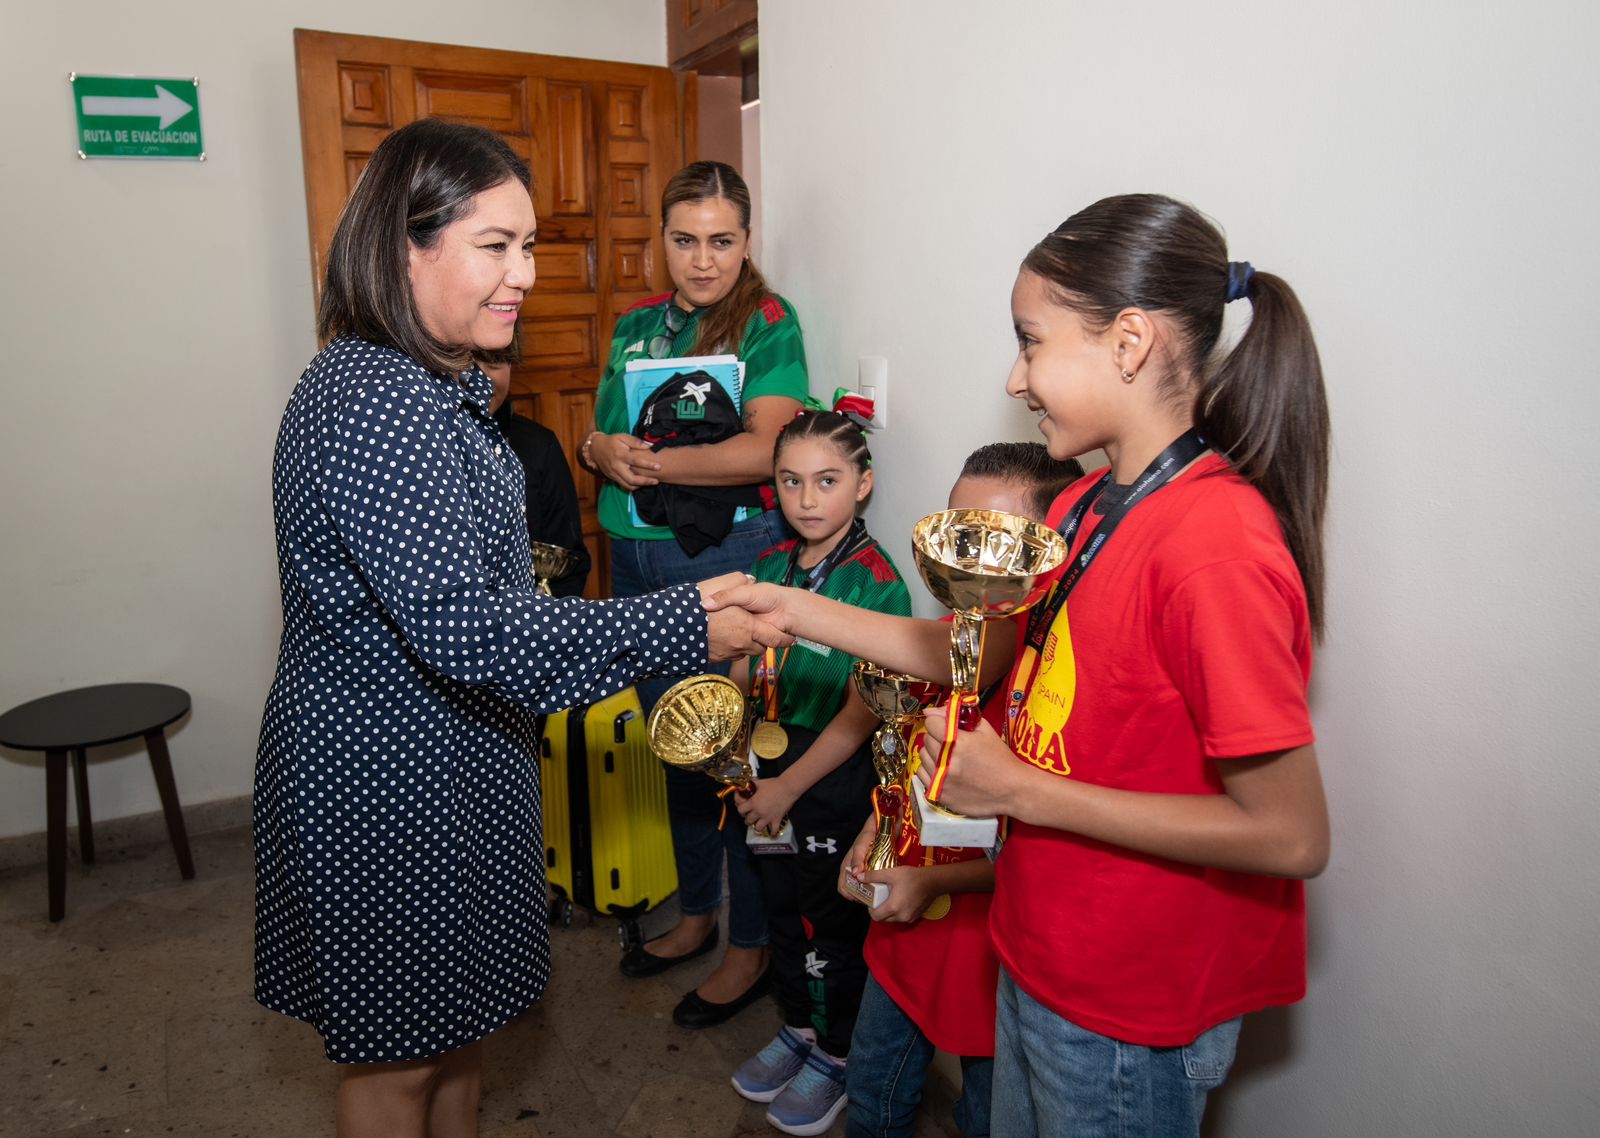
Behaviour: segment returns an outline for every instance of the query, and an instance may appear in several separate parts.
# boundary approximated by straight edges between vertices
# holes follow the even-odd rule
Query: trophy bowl
[[[976,727],[985,620],[1019,615],[1043,598],[1049,589],[1045,576],[1065,562],[1068,550],[1065,540],[1050,527],[1009,513],[980,509],[946,510],[923,518],[912,529],[913,552],[919,571],[933,596],[953,612],[950,655],[953,696],[948,704],[947,733],[930,786],[913,785],[921,838],[925,847],[991,845],[998,830],[995,818],[969,818],[937,807],[959,726],[965,731]]]
[[[932,681],[888,671],[869,661],[859,659],[852,667],[852,681],[864,703],[882,722],[902,725],[943,695],[943,686]]]
[[[926,707],[943,697],[945,687],[932,681],[886,670],[869,661],[859,660],[852,666],[852,681],[860,698],[881,722],[872,742],[872,756],[880,784],[873,793],[874,811],[879,826],[864,864],[867,870],[881,870],[897,865],[895,850],[896,829],[906,793],[904,785],[910,754],[900,731]],[[874,909],[887,899],[891,888],[883,883],[866,883],[851,877],[844,882],[849,892]]]
[[[1019,613],[1040,600],[1046,588],[1038,579],[1062,564],[1068,552],[1064,539],[1054,529],[1034,521],[999,511],[976,509],[945,510],[925,517],[914,526],[912,538],[914,558],[924,581],[936,600],[957,613],[977,617],[1002,617]]]
[[[934,682],[886,670],[869,661],[859,660],[852,667],[851,678],[858,695],[880,721],[880,726],[873,739],[873,756],[881,787],[887,788],[900,782],[909,757],[899,731],[926,707],[939,701],[944,695],[945,687]]]
[[[573,550],[545,542],[531,541],[533,571],[536,578],[536,590],[543,595],[551,595],[550,582],[571,572],[577,562],[578,554]]]
[[[648,718],[647,732],[652,749],[664,761],[679,768],[701,771],[724,782],[748,784],[749,770],[744,758],[749,728],[746,698],[736,683],[721,675],[708,674],[688,678],[674,685],[659,700]],[[744,779],[724,778],[724,769],[733,764],[743,769]]]
[[[720,796],[726,797],[732,787],[745,797],[753,793],[754,772],[747,753],[750,733],[749,705],[740,687],[728,678],[713,673],[683,679],[668,690],[657,703],[647,720],[647,733],[651,747],[662,760],[678,768],[703,773],[725,786]],[[775,834],[746,827],[746,843],[753,855],[794,854],[799,847],[791,822],[786,818]]]

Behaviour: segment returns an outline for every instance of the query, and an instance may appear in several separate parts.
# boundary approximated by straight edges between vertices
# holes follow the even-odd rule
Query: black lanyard
[[[834,569],[845,560],[866,546],[868,539],[863,520],[855,517],[843,538],[818,564],[805,572],[803,588],[819,594]],[[757,709],[755,714],[758,719],[762,716],[761,705],[767,701],[767,685],[776,683],[786,661],[789,650],[786,646],[781,659],[769,648],[761,657],[762,662],[757,667],[750,697]],[[790,554],[782,584],[786,587],[792,586],[798,567],[798,561],[803,541],[797,538]],[[757,688],[762,692],[758,702]],[[772,675],[768,676],[769,661]]]
[[[859,518],[854,518],[848,530],[835,547],[816,565],[805,573],[803,587],[811,592],[820,593],[828,578],[839,565],[866,545],[868,538],[863,521]],[[799,568],[798,563],[803,541],[797,539],[791,551],[782,585],[792,586]]]
[[[1110,506],[1100,522],[1089,536],[1081,553],[1073,559],[1055,584],[1046,603],[1033,610],[1028,623],[1027,642],[1037,651],[1042,651],[1048,631],[1071,592],[1118,526],[1137,504],[1158,490],[1203,453],[1208,447],[1196,429],[1191,428],[1160,453],[1146,468],[1121,501]],[[1075,536],[1090,508],[1102,496],[1113,475],[1108,471],[1085,493],[1068,513],[1058,528],[1070,551]]]

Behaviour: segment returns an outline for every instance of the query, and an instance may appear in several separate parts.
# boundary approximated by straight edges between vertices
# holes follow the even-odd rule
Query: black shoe
[[[714,924],[704,941],[696,948],[686,954],[675,956],[661,956],[647,952],[643,944],[635,945],[621,958],[620,969],[624,975],[631,978],[646,978],[660,974],[677,965],[707,954],[717,946],[719,935],[719,928]],[[657,937],[650,940],[661,939]]]
[[[688,992],[674,1009],[673,1020],[679,1026],[690,1030],[715,1026],[727,1021],[740,1011],[768,994],[773,988],[770,971],[764,973],[745,992],[731,1002],[717,1003],[703,999],[694,989]]]

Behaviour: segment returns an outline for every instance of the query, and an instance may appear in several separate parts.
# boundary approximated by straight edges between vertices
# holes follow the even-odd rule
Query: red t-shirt
[[[1143,792],[1222,794],[1217,761],[1302,746],[1314,741],[1305,697],[1311,662],[1311,634],[1302,581],[1269,505],[1219,458],[1209,456],[1132,510],[1080,580],[1039,659],[1020,648],[1017,675],[1037,663],[1037,681],[1023,700],[1012,694],[1010,740],[1020,759],[1062,776]],[[1306,946],[1303,887],[1297,880],[1198,867],[1136,853],[1070,833],[1013,822],[998,862],[991,928],[1001,963],[1026,993],[1076,1025],[1125,1041],[1150,1046],[1184,1045],[1220,1022],[1263,1007],[1295,1002],[1305,994]],[[1097,478],[1094,474],[1068,488],[1048,515],[1055,525]],[[1101,518],[1091,509],[1076,536],[1074,554]]]
[[[994,1055],[998,966],[988,927],[992,893],[951,893],[950,909],[939,919],[923,918],[909,924],[872,922],[865,945],[865,959],[874,978],[936,1047],[957,1056],[982,1057]],[[900,859],[903,865],[950,864],[986,857],[984,849],[925,849],[914,840]],[[1006,698],[1004,689],[984,706],[984,717],[1001,731]]]

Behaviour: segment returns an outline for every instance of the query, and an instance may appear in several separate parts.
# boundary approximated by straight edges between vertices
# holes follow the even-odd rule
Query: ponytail
[[[1324,628],[1324,576],[1323,531],[1328,477],[1330,426],[1319,356],[1305,312],[1287,282],[1271,273],[1255,272],[1247,293],[1252,305],[1251,321],[1234,349],[1199,382],[1194,420],[1203,437],[1258,489],[1277,515],[1286,543],[1301,572],[1313,630],[1319,638]]]
[[[738,354],[745,330],[758,309],[772,294],[763,276],[750,259],[742,261],[740,274],[728,295],[709,308],[699,319],[695,354]]]
[[[1313,632],[1320,637],[1323,629],[1324,564],[1322,542],[1329,459],[1329,424],[1320,362],[1306,315],[1286,281],[1229,260],[1221,231],[1190,206],[1161,195],[1139,194],[1102,199],[1065,221],[1030,252],[1021,266],[1049,284],[1055,301],[1098,330],[1109,328],[1119,312],[1131,306],[1160,312],[1171,318],[1177,341],[1171,347],[1173,388],[1192,380],[1195,424],[1207,442],[1262,494],[1276,514],[1287,545],[1301,573]],[[1251,300],[1251,322],[1235,348],[1213,367],[1206,367],[1220,339],[1224,304],[1237,297]]]

